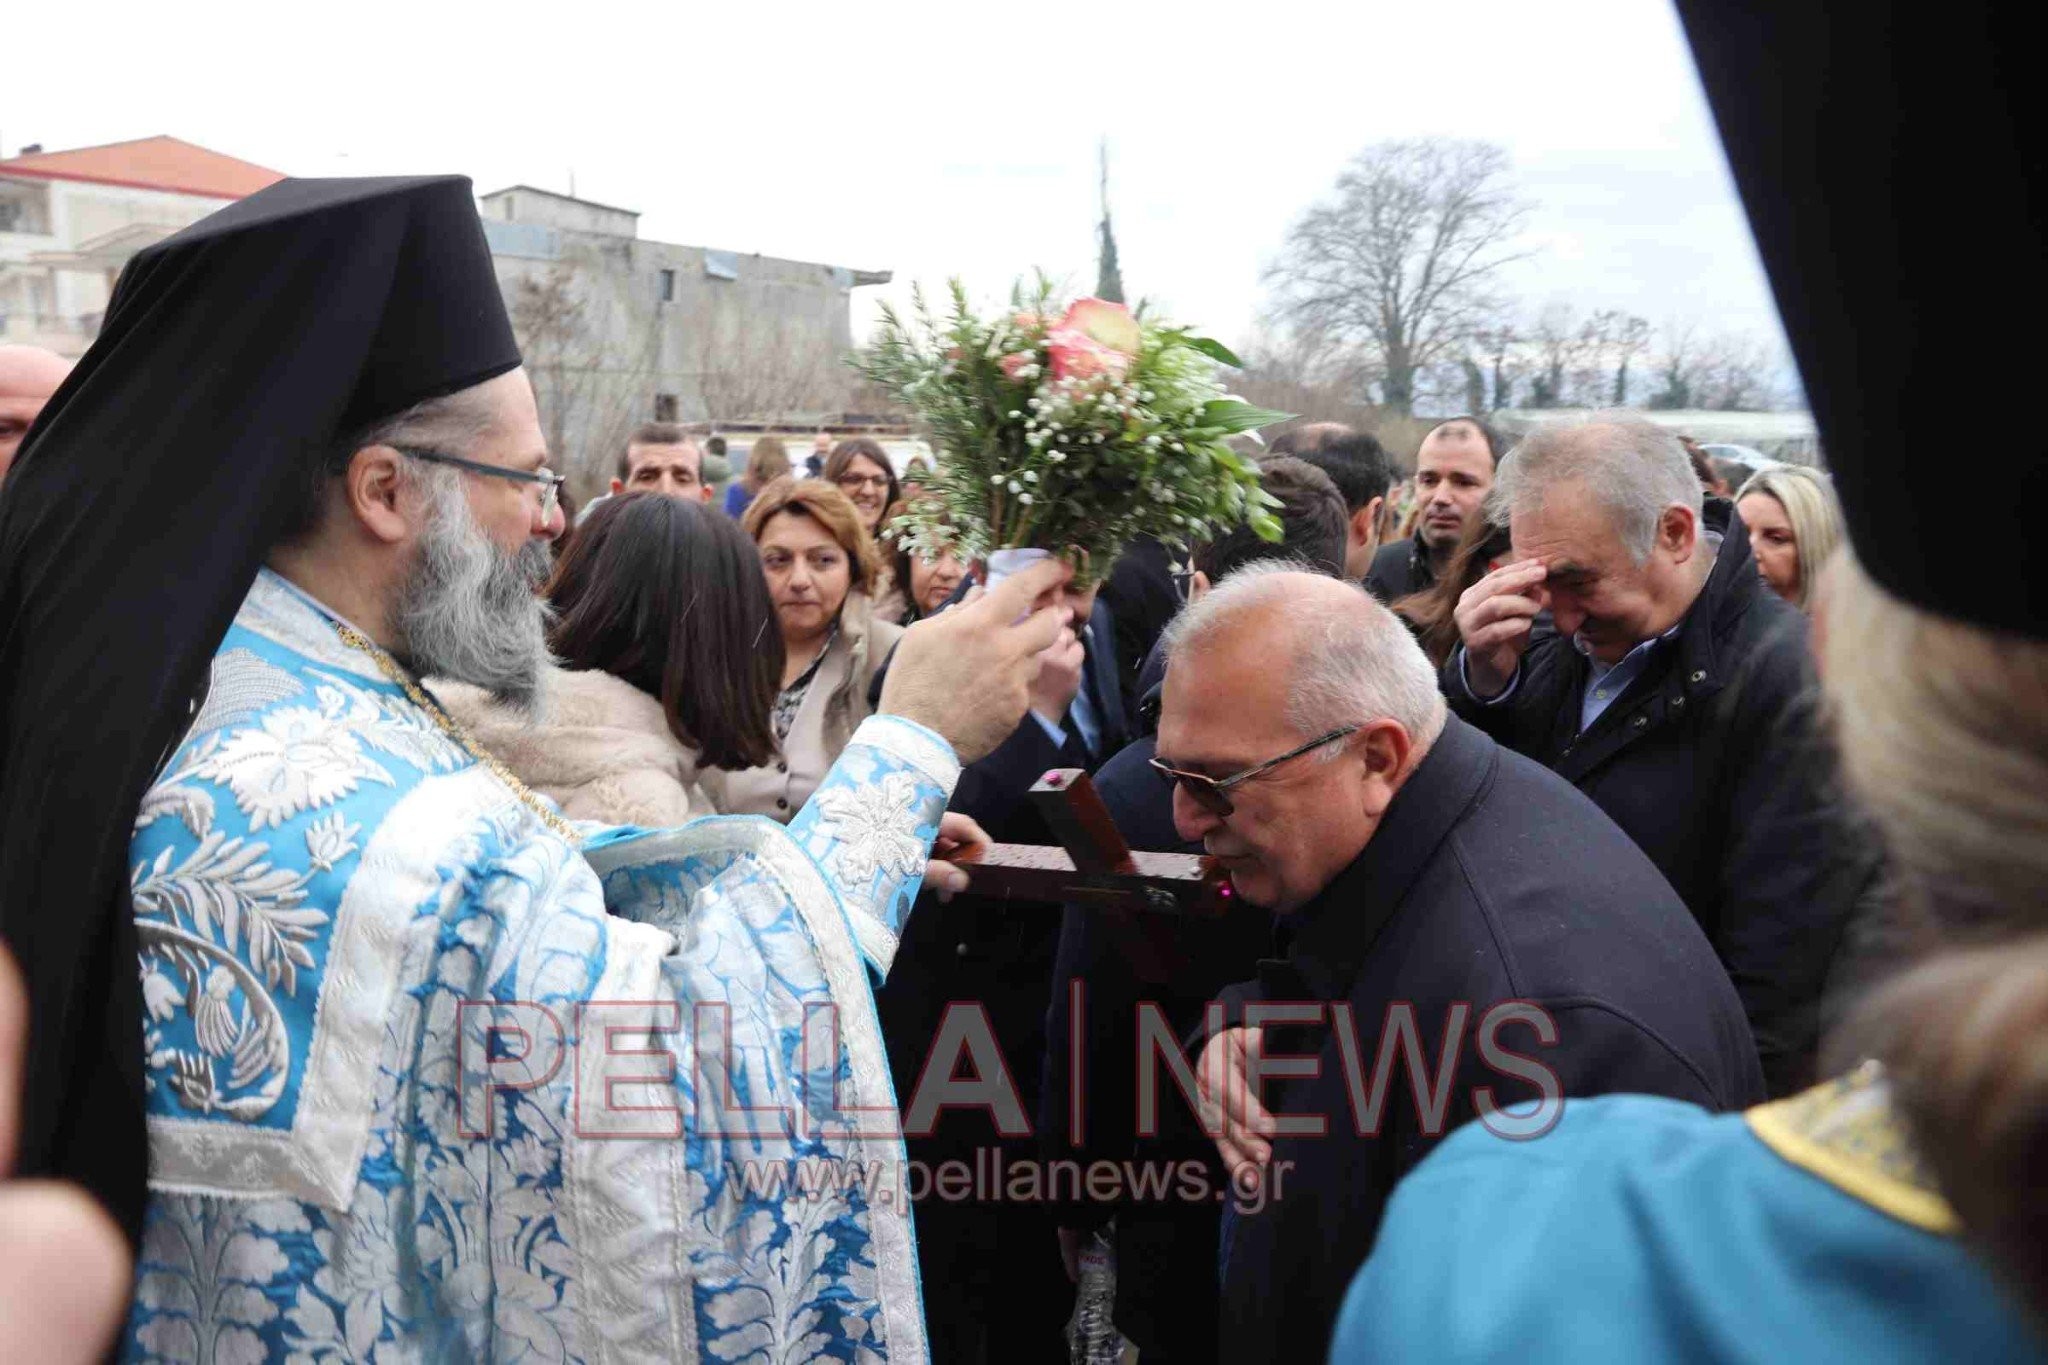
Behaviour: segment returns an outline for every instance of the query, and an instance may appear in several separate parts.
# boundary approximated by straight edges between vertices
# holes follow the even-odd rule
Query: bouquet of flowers
[[[861,372],[906,401],[943,457],[926,498],[892,524],[891,532],[916,553],[934,553],[947,546],[1000,572],[999,551],[1028,549],[1069,556],[1082,583],[1103,576],[1130,539],[1148,534],[1175,548],[1248,522],[1264,538],[1277,541],[1281,531],[1255,464],[1226,445],[1229,437],[1288,418],[1230,397],[1219,378],[1219,367],[1241,364],[1222,344],[1099,299],[1083,298],[1061,310],[1043,278],[1034,291],[1013,290],[1011,311],[990,320],[977,317],[960,282],[952,282],[949,313],[939,321],[918,292],[910,322],[885,307],[878,335],[857,362]]]

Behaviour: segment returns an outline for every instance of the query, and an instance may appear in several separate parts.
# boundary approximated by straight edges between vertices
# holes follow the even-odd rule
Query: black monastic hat
[[[520,361],[468,180],[457,177],[285,181],[224,209],[137,255],[118,282],[100,335],[34,426],[0,492],[0,928],[30,981],[30,1050],[18,1170],[82,1180],[135,1237],[145,1197],[141,1021],[125,860],[134,816],[145,788],[188,722],[212,655],[319,459],[349,430],[511,370]]]

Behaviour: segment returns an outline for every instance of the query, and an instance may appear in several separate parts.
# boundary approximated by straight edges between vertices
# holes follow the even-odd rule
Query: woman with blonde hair
[[[786,823],[802,807],[871,710],[869,701],[872,679],[903,634],[903,627],[875,619],[871,596],[881,571],[879,554],[852,502],[829,482],[784,477],[766,486],[748,508],[741,527],[755,541],[782,638],[784,661],[772,724],[782,752],[774,761],[741,770],[706,769],[699,778],[721,811],[730,814],[759,814]]]
[[[727,515],[737,520],[743,517],[753,499],[770,483],[791,473],[792,465],[784,443],[773,435],[763,435],[752,444],[743,473],[727,490],[723,507]]]
[[[1821,571],[1840,545],[1843,534],[1842,512],[1828,475],[1807,467],[1785,465],[1763,470],[1745,481],[1736,496],[1737,513],[1748,532],[1752,551],[1759,573],[1774,592],[1794,605],[1810,611],[1814,587]]]

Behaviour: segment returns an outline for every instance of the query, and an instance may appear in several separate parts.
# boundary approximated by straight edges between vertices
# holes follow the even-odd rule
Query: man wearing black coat
[[[1221,1228],[1220,1360],[1321,1360],[1350,1273],[1365,1256],[1394,1183],[1455,1126],[1476,1119],[1504,1137],[1536,1138],[1573,1098],[1616,1092],[1655,1093],[1727,1111],[1761,1099],[1763,1083],[1738,999],[1687,909],[1633,843],[1572,786],[1447,714],[1429,662],[1396,617],[1351,585],[1262,564],[1240,571],[1174,623],[1158,760],[1175,772],[1175,824],[1225,865],[1241,898],[1276,913],[1275,949],[1250,981],[1224,992],[1222,1027],[1199,1038],[1201,1110],[1235,1179]],[[1266,1081],[1246,1088],[1248,1051],[1265,1055]]]
[[[1178,1037],[1198,1026],[1204,1007],[1222,988],[1249,975],[1270,941],[1270,918],[1254,906],[1220,919],[1154,917],[1135,923],[1069,904],[1061,916],[1038,1111],[1041,1149],[1052,1161],[1125,1161],[1135,1153],[1137,1116],[1132,1100],[1139,1002],[1157,1006]],[[1115,1323],[1148,1360],[1170,1365],[1214,1360],[1214,1252],[1219,1208],[1200,1201],[1133,1202],[1119,1194],[1107,1199],[1070,1201],[1055,1210],[1068,1243],[1115,1220],[1112,1242],[1116,1258]],[[1261,463],[1261,487],[1278,502],[1281,540],[1268,543],[1245,524],[1194,548],[1191,600],[1249,564],[1278,559],[1336,577],[1344,573],[1349,542],[1359,523],[1324,461],[1277,454]],[[1095,774],[1098,794],[1130,846],[1135,850],[1200,852],[1174,830],[1171,782],[1152,767],[1152,726],[1140,711],[1137,739]],[[1154,1161],[1213,1160],[1211,1145],[1194,1133],[1179,1151],[1149,1153]],[[1156,648],[1146,667],[1152,718],[1164,673],[1165,651]],[[1077,1142],[1066,1118],[1077,1098],[1087,1117]],[[1068,986],[1080,981],[1084,1000],[1077,1018]],[[1382,461],[1374,507],[1387,482]],[[1334,427],[1335,439],[1356,434]]]
[[[1010,1165],[1037,1156],[1031,1137],[1001,1136],[986,1111],[946,1110],[930,1132],[906,1131],[907,1156],[933,1174],[915,1211],[920,1253],[928,1275],[927,1315],[933,1359],[940,1365],[981,1360],[1048,1359],[1065,1352],[1061,1331],[1074,1298],[1061,1266],[1055,1224],[1046,1204],[943,1197],[936,1177],[946,1162],[971,1170],[1000,1151]],[[1037,1105],[1054,948],[1060,925],[1059,906],[976,899],[970,889],[937,913],[912,916],[876,1002],[900,1104],[908,1110],[928,1063],[931,1051],[950,1003],[977,1004],[985,1013],[1027,1116]],[[1027,795],[1047,770],[1063,768],[1095,769],[1124,746],[1127,739],[1112,613],[1096,594],[1066,592],[1066,604],[1074,613],[1074,632],[1051,650],[1032,691],[1032,710],[1004,744],[963,770],[949,808],[972,816],[997,842],[1047,844],[1057,842]]]
[[[1488,425],[1474,417],[1456,417],[1442,422],[1426,434],[1417,451],[1415,476],[1417,505],[1413,535],[1379,549],[1364,576],[1365,586],[1381,601],[1387,604],[1434,585],[1467,530],[1482,517],[1482,506],[1494,480],[1500,454],[1500,438]]]
[[[1442,685],[1458,715],[1575,784],[1632,837],[1678,891],[1720,955],[1744,1002],[1772,1094],[1789,1094],[1812,1082],[1822,990],[1846,927],[1877,899],[1878,857],[1840,802],[1830,745],[1817,723],[1805,618],[1761,583],[1744,529],[1725,502],[1704,503],[1682,445],[1662,428],[1625,414],[1543,428],[1525,439],[1502,469],[1499,505],[1509,515],[1515,560],[1475,584],[1457,610],[1464,646],[1446,664]],[[1554,616],[1557,634],[1528,642],[1528,622],[1544,607]]]

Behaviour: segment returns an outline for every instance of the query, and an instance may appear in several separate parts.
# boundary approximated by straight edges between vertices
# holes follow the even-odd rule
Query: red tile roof
[[[0,174],[80,181],[184,193],[231,200],[241,198],[285,178],[281,173],[170,137],[153,137],[73,150],[37,153],[0,161]]]

